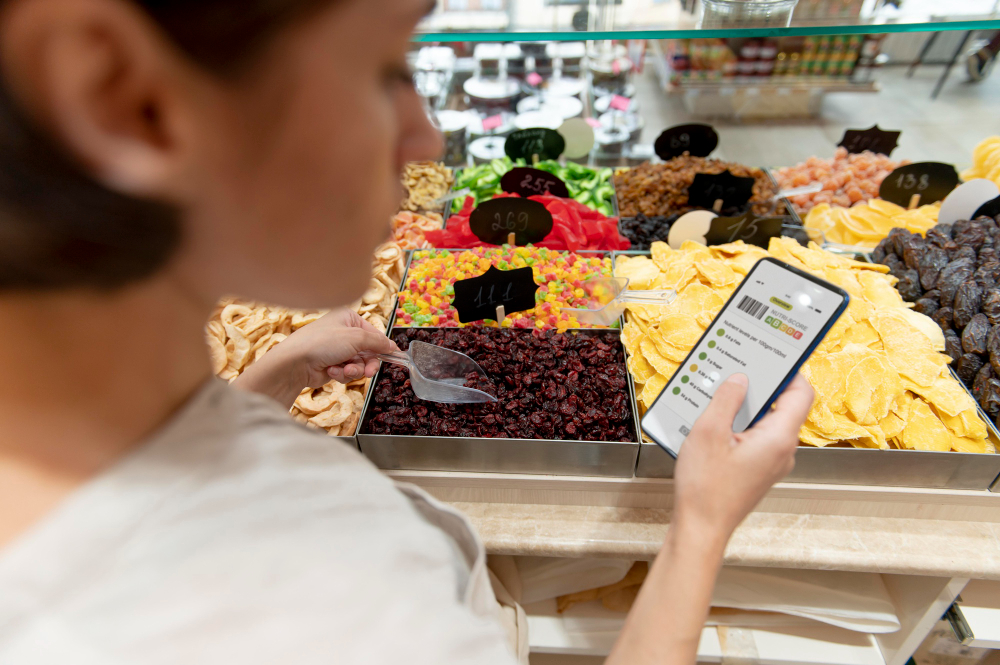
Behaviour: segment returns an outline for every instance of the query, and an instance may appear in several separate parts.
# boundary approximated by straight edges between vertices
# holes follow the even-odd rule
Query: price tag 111
[[[498,245],[506,244],[512,235],[517,246],[540,242],[551,233],[554,219],[542,203],[523,198],[503,197],[482,202],[472,212],[470,218],[470,226],[473,233],[484,243]]]
[[[517,194],[524,197],[539,195],[550,195],[560,197],[569,197],[569,190],[563,181],[555,175],[539,169],[523,167],[515,167],[506,173],[501,179],[501,187],[504,192]]]
[[[755,216],[752,212],[748,211],[736,217],[717,217],[712,220],[708,231],[705,235],[706,245],[714,245],[727,244],[738,240],[761,247],[767,248],[770,238],[780,236],[784,222],[783,218],[762,218]]]
[[[499,270],[493,265],[486,272],[478,277],[456,281],[454,285],[453,305],[458,313],[460,323],[469,323],[485,319],[496,319],[499,308],[503,308],[504,315],[531,309],[536,305],[535,294],[539,287],[534,281],[532,267],[527,267],[511,270]]]
[[[706,157],[715,150],[719,142],[719,137],[714,128],[706,124],[695,123],[672,127],[663,131],[654,143],[654,150],[661,159],[668,160],[688,152],[691,156]]]
[[[883,154],[889,156],[898,144],[898,139],[901,134],[901,131],[888,131],[882,130],[876,125],[864,130],[849,129],[844,132],[841,142],[836,145],[846,148],[847,152],[852,154],[870,151]]]
[[[953,165],[936,162],[919,162],[897,168],[884,179],[879,189],[879,197],[903,207],[930,204],[944,199],[959,183],[959,176]]]
[[[538,160],[558,159],[565,149],[565,140],[559,132],[546,128],[531,128],[517,131],[510,134],[505,142],[504,149],[507,156],[513,160],[523,159],[530,163],[536,155]]]
[[[734,176],[728,169],[718,174],[697,173],[688,189],[689,206],[715,210],[717,201],[721,201],[720,209],[733,208],[741,208],[748,203],[753,193],[754,178]]]

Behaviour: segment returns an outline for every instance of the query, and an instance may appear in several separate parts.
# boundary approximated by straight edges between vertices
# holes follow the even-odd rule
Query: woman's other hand
[[[345,383],[372,376],[377,371],[379,360],[361,357],[362,352],[391,353],[399,351],[398,347],[380,331],[349,309],[339,309],[330,312],[316,321],[299,329],[250,366],[233,383],[233,387],[267,395],[289,408],[305,387],[319,388],[333,379]]]

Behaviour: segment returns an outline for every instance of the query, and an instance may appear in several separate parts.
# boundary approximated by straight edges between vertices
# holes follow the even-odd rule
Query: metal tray
[[[371,392],[371,388],[374,384],[374,377],[369,385],[369,389],[366,394],[361,416],[352,435],[343,435],[332,437],[354,447],[358,447],[357,434],[364,416],[364,407]],[[413,250],[403,250],[406,259],[405,265],[400,284],[400,292],[405,286],[411,260]],[[394,326],[399,299],[397,294],[394,300],[394,306],[388,322],[386,334],[387,336]]]
[[[420,470],[511,473],[631,478],[634,474],[639,448],[639,442],[599,442],[593,441],[419,436],[366,434],[361,431],[368,418],[372,389],[366,397],[357,435],[360,450],[378,467],[385,470]],[[629,401],[636,437],[640,437],[633,383],[628,379]],[[620,329],[595,329],[604,334],[613,335],[620,339]],[[372,382],[373,388],[381,377],[381,367]]]
[[[781,197],[778,201],[785,205],[786,214],[778,216],[790,218],[782,225],[790,230],[797,228],[804,228],[803,221],[794,209],[790,202],[785,197]],[[774,186],[780,190],[776,181],[770,168],[766,167],[761,167],[761,169],[768,177]],[[616,188],[614,188],[615,196],[614,194],[613,205],[616,215],[618,215],[620,208]],[[648,253],[648,250],[628,250],[624,253],[638,253],[636,254]],[[625,218],[619,215],[619,233],[621,236],[621,221]],[[825,239],[820,242],[825,245]],[[623,166],[620,170],[627,170]],[[614,180],[612,179],[613,188],[614,186]]]
[[[796,451],[796,468],[785,478],[784,482],[907,487],[1000,491],[1000,454],[985,454],[907,450],[885,450],[836,447],[821,448],[802,446]],[[656,444],[642,439],[635,474],[639,478],[673,478],[675,460]],[[989,438],[1000,452],[1000,434],[994,424],[976,402],[977,411],[987,426]],[[648,252],[615,252],[613,262],[619,254],[648,256]],[[949,366],[952,376],[968,393],[968,388],[959,380],[953,369]]]

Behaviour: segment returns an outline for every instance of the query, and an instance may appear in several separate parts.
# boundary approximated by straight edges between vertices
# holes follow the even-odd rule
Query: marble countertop
[[[735,532],[726,550],[725,563],[731,565],[852,571],[1000,580],[1000,493],[958,491],[789,485],[778,485]],[[474,524],[489,553],[539,556],[650,559],[657,554],[670,526],[673,485],[668,481],[614,480],[411,472],[391,475],[420,486],[465,513]]]

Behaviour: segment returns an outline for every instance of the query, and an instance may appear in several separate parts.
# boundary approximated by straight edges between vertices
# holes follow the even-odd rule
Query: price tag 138
[[[865,130],[848,129],[841,140],[837,145],[845,148],[849,154],[860,153],[866,151],[871,151],[889,156],[897,146],[901,131],[889,131],[881,130],[876,124]]]
[[[558,159],[565,149],[565,141],[561,134],[554,130],[546,128],[529,128],[511,133],[506,140],[504,147],[506,155],[513,160],[524,159],[530,163],[535,155],[539,160]]]
[[[473,233],[484,243],[502,246],[513,234],[515,244],[520,245],[541,242],[553,229],[553,218],[543,204],[523,198],[503,197],[482,202],[472,212],[470,218],[470,226]]]
[[[770,238],[780,236],[784,222],[783,218],[761,218],[748,211],[736,217],[717,217],[711,220],[711,224],[705,236],[707,246],[725,244],[741,240],[746,243],[767,248]]]
[[[454,285],[453,305],[457,311],[460,323],[469,323],[485,319],[496,319],[498,307],[503,307],[505,315],[534,308],[536,303],[535,294],[539,287],[534,281],[532,267],[526,267],[513,270],[499,270],[493,265],[485,273],[475,278],[456,281]]]
[[[514,193],[524,197],[536,195],[550,195],[560,197],[569,197],[569,190],[563,181],[555,175],[539,169],[522,167],[515,167],[506,173],[501,179],[501,187],[504,192]]]
[[[903,207],[910,207],[911,203],[923,205],[943,200],[959,183],[959,177],[953,165],[936,162],[920,162],[897,168],[884,179],[879,189],[879,197]]]
[[[700,157],[707,157],[718,146],[719,138],[714,128],[706,124],[696,123],[676,126],[663,131],[656,140],[654,146],[655,153],[662,159],[668,160],[681,155],[686,152],[693,156]]]
[[[748,203],[753,193],[754,177],[735,177],[728,169],[718,174],[710,174],[700,173],[696,174],[694,180],[688,189],[689,205],[707,209],[715,209],[717,200],[722,202],[721,208],[741,208]]]

